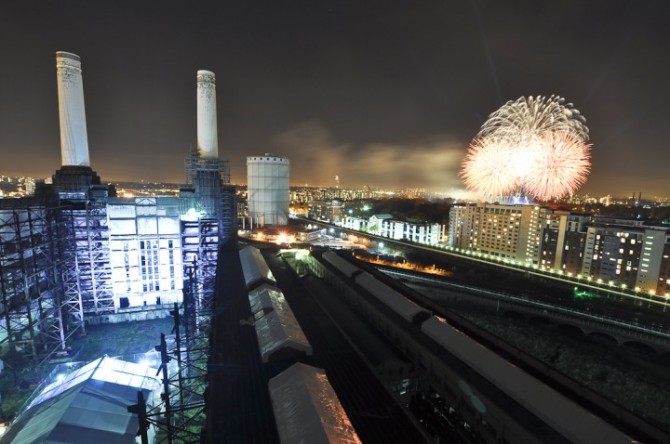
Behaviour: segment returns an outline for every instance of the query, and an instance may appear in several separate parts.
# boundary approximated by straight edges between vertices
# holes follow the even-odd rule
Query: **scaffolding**
[[[191,185],[194,201],[194,208],[198,213],[206,218],[213,218],[219,221],[219,231],[220,241],[224,242],[231,238],[236,228],[237,220],[237,208],[235,196],[235,187],[230,184],[230,164],[226,160],[203,158],[197,149],[192,149],[185,161],[187,183]]]
[[[198,170],[214,171],[218,173],[223,184],[230,184],[230,164],[228,160],[202,158],[198,149],[193,147],[185,159],[185,169],[186,183],[192,184]]]
[[[200,435],[206,424],[205,405],[205,396],[207,369],[209,357],[209,341],[215,285],[215,278],[218,249],[217,237],[212,229],[211,220],[200,224],[201,233],[199,249],[202,256],[188,265],[184,283],[184,298],[181,312],[176,304],[171,314],[174,318],[175,348],[174,352],[177,362],[177,370],[164,384],[166,391],[172,389],[171,395],[166,397],[171,403],[165,402],[165,416],[171,418],[168,443],[176,442],[183,443],[202,443]]]
[[[57,354],[67,354],[66,340],[83,325],[81,304],[78,298],[65,293],[68,284],[62,271],[71,268],[74,264],[71,221],[64,216],[68,208],[32,199],[5,200],[0,207],[0,291],[2,297],[0,311],[0,355],[12,365],[31,363],[38,366]]]
[[[191,299],[188,303],[194,305],[190,310],[194,317],[186,316],[185,322],[187,326],[191,323],[191,328],[195,331],[205,328],[208,332],[211,310],[213,302],[219,246],[219,238],[218,221],[214,219],[199,219],[195,221],[182,221],[181,231],[182,235],[182,252],[186,283],[190,286],[190,293]]]
[[[185,270],[183,290],[183,300],[181,307],[176,303],[170,313],[174,319],[175,348],[169,351],[165,335],[161,334],[160,343],[155,347],[162,357],[159,372],[162,376],[163,385],[162,402],[147,412],[143,399],[138,398],[138,404],[128,409],[138,414],[140,419],[139,435],[146,439],[149,424],[156,426],[159,431],[154,442],[161,443],[201,443],[201,433],[205,426],[205,395],[210,333],[219,245],[218,221],[214,219],[201,219],[193,221],[181,221],[183,262]],[[174,359],[178,362],[173,371],[168,363]]]
[[[219,228],[219,234],[220,240],[224,243],[237,236],[237,223],[238,215],[236,191],[234,185],[224,185],[222,191],[221,220]]]
[[[71,219],[73,226],[72,235],[75,245],[74,247],[76,262],[65,270],[65,279],[68,298],[73,301],[76,297],[80,299],[83,311],[81,320],[83,323],[83,314],[100,315],[114,313],[115,309],[112,287],[109,240],[109,233],[107,221],[107,208],[105,202],[90,201],[76,203],[66,212],[65,217]]]

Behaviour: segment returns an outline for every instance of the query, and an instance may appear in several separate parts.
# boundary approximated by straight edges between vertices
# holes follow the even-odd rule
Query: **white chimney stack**
[[[80,56],[59,50],[56,54],[59,112],[62,164],[64,166],[90,166],[85,113]]]
[[[197,145],[203,158],[218,158],[218,145],[216,103],[215,76],[213,72],[206,70],[197,70]]]

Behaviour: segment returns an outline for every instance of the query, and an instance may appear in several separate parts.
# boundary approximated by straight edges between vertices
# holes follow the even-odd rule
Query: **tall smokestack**
[[[56,55],[58,91],[59,112],[62,166],[90,166],[85,113],[80,56],[59,50]]]
[[[213,72],[206,70],[197,70],[197,141],[201,156],[205,158],[218,158],[218,141],[217,130],[215,76]]]

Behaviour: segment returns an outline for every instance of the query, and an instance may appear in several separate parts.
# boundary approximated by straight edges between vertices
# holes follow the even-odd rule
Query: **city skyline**
[[[670,185],[663,162],[663,125],[668,116],[663,82],[670,72],[663,44],[670,37],[663,24],[664,3],[595,2],[587,5],[576,2],[542,5],[520,2],[510,6],[463,2],[446,5],[435,1],[409,7],[402,2],[359,5],[357,1],[326,5],[268,3],[267,7],[243,4],[161,7],[156,3],[120,3],[102,9],[75,0],[54,5],[16,4],[0,6],[0,47],[9,63],[0,73],[0,84],[5,85],[0,104],[0,146],[3,174],[50,175],[60,166],[54,59],[56,50],[72,51],[82,57],[91,164],[105,181],[128,180],[183,181],[183,158],[196,143],[196,105],[191,93],[196,70],[209,68],[217,74],[219,98],[218,113],[220,157],[231,160],[233,182],[244,183],[246,156],[269,152],[291,158],[292,185],[332,185],[337,174],[343,186],[422,187],[449,191],[463,188],[457,173],[469,143],[485,119],[503,103],[523,95],[560,94],[584,113],[594,146],[592,173],[580,193],[627,195],[640,191],[646,196],[668,196]]]

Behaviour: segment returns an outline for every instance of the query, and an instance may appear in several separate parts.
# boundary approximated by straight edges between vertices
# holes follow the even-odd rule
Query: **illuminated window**
[[[170,288],[171,290],[175,290],[175,283],[174,279],[175,275],[174,260],[174,244],[172,240],[168,240],[168,258],[169,262],[170,284]]]
[[[160,291],[159,280],[159,255],[158,240],[142,240],[140,243],[140,260],[143,289],[144,292]]]
[[[126,287],[126,292],[131,292],[130,268],[129,243],[128,242],[124,242],[123,247],[124,263],[124,267]]]

